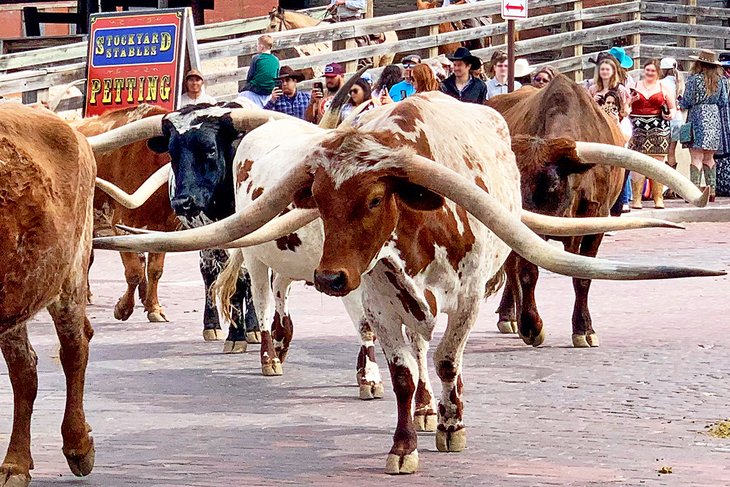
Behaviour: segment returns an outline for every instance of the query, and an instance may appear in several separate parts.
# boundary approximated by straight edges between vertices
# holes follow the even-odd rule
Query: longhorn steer
[[[576,141],[592,142],[623,147],[626,142],[618,126],[598,106],[581,86],[561,74],[542,90],[526,88],[489,100],[486,104],[498,110],[505,118],[512,134],[512,146],[522,177],[523,208],[547,215],[570,217],[606,217],[623,187],[623,168],[586,164],[577,151]],[[539,272],[537,266],[514,253],[506,265],[508,278],[498,311],[499,315],[498,329],[503,332],[518,332],[526,343],[538,347],[544,340],[543,324],[537,309],[534,294]],[[574,278],[575,301],[572,319],[573,332],[572,342],[575,347],[597,347],[600,343],[593,327],[588,305],[588,296],[591,280]],[[603,237],[601,233],[593,235],[559,238],[567,251],[595,258]]]
[[[230,116],[258,129],[248,134],[238,150],[237,160],[260,166],[262,171],[283,159],[291,161],[291,169],[233,216],[210,226],[169,235],[139,235],[95,240],[100,248],[179,251],[208,246],[226,245],[266,224],[294,200],[297,206],[318,206],[325,235],[322,256],[313,276],[318,290],[336,296],[345,296],[360,288],[364,311],[385,352],[398,405],[398,423],[386,465],[387,473],[413,473],[418,465],[417,441],[412,404],[415,395],[415,413],[435,410],[424,357],[439,313],[448,314],[448,326],[433,359],[442,384],[436,444],[439,451],[461,451],[466,443],[463,415],[462,355],[481,300],[498,289],[501,268],[511,249],[554,272],[586,278],[643,279],[723,274],[711,271],[673,267],[632,266],[573,255],[552,247],[519,222],[521,214],[520,180],[506,123],[498,113],[487,107],[461,103],[439,92],[421,94],[364,114],[359,128],[317,129],[300,121],[282,120],[265,123],[272,117],[253,111],[240,111]],[[412,341],[409,346],[403,334],[403,324]],[[658,163],[646,157],[642,161],[657,168]]]
[[[87,280],[93,225],[92,203],[95,168],[94,158],[86,139],[55,115],[13,104],[1,104],[0,109],[0,256],[0,344],[8,369],[14,396],[14,417],[8,450],[0,470],[0,486],[28,486],[33,465],[30,449],[32,410],[37,391],[37,358],[28,340],[27,323],[43,306],[47,308],[54,322],[61,347],[60,358],[66,378],[67,391],[65,412],[61,427],[64,454],[73,473],[80,476],[90,474],[94,463],[94,447],[83,409],[84,379],[88,356],[88,344],[94,332],[86,316]]]

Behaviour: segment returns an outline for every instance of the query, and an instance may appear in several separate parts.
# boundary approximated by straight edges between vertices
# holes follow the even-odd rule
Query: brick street
[[[378,359],[386,386],[386,397],[380,401],[360,402],[355,381],[356,337],[341,303],[299,283],[294,285],[289,302],[296,333],[282,377],[266,378],[260,374],[257,344],[244,355],[221,355],[222,342],[202,342],[202,285],[195,253],[168,255],[159,295],[171,323],[149,324],[140,305],[127,323],[113,320],[112,310],[125,285],[119,256],[110,252],[98,252],[91,274],[95,303],[88,312],[95,331],[87,374],[86,409],[96,443],[96,467],[89,477],[78,481],[69,471],[61,451],[60,425],[64,404],[64,377],[55,359],[57,340],[48,316],[44,311],[30,325],[31,340],[39,356],[39,391],[33,419],[34,487],[73,486],[364,485],[633,486],[637,485],[730,486],[730,440],[709,437],[705,426],[730,417],[730,321],[727,314],[730,285],[728,277],[646,282],[594,282],[590,300],[594,326],[602,341],[599,349],[571,348],[572,285],[570,279],[543,272],[538,287],[538,305],[547,328],[546,344],[536,350],[514,336],[499,335],[495,325],[498,296],[486,301],[467,347],[464,379],[468,449],[458,454],[437,453],[433,433],[419,433],[420,469],[414,476],[393,478],[382,473],[397,414],[385,362],[379,350]],[[686,231],[646,230],[606,237],[600,256],[634,262],[678,263],[730,270],[730,223],[694,223]],[[12,401],[5,363],[0,370],[0,445],[6,449],[11,423]],[[437,394],[441,387],[434,371],[430,374]],[[671,476],[657,473],[662,466],[673,467]]]

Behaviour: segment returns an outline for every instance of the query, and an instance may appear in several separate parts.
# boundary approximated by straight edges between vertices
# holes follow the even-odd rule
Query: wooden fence
[[[530,10],[541,8],[540,12],[562,10],[517,21],[517,32],[537,29],[545,35],[518,41],[516,45],[516,54],[527,58],[544,60],[562,72],[580,79],[584,70],[592,67],[589,60],[597,51],[616,44],[623,44],[629,54],[638,61],[647,58],[669,56],[685,61],[696,52],[695,41],[730,37],[730,27],[704,24],[703,19],[727,19],[730,15],[727,9],[618,0],[612,4],[590,8],[579,8],[582,2],[573,0],[530,0]],[[497,22],[501,3],[496,0],[487,0],[476,3],[334,24],[324,24],[310,28],[273,33],[275,50],[332,40],[343,49],[307,57],[283,59],[282,64],[297,69],[321,66],[331,62],[341,62],[351,68],[358,59],[389,53],[419,52],[435,57],[439,46],[455,42],[487,37],[497,40],[498,44],[473,53],[487,59],[495,49],[505,49],[506,22]],[[65,46],[0,56],[0,95],[23,93],[25,102],[46,98],[49,88],[75,82],[83,84],[87,43],[81,42]],[[223,100],[236,96],[238,81],[246,77],[248,66],[238,67],[237,60],[255,53],[255,38],[268,25],[268,16],[201,26],[196,29],[201,60],[206,61],[232,60],[226,68],[206,73],[206,82],[209,92]],[[414,28],[420,35],[388,44],[351,48],[356,37],[392,30],[401,31]],[[490,25],[442,34],[437,33],[439,23],[475,17],[492,17],[496,21]],[[642,43],[642,36],[648,36],[661,40],[653,44]],[[65,104],[64,108],[80,106],[80,99]],[[321,15],[323,9],[312,9],[313,15]]]

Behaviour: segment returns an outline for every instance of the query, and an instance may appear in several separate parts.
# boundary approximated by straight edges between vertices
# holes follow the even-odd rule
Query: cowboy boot
[[[711,169],[708,165],[703,165],[703,172],[706,184],[706,185],[710,187],[710,191],[709,202],[715,202],[716,194],[716,168],[714,165]]]
[[[678,195],[672,190],[671,189],[667,189],[664,195],[664,199],[679,199]],[[677,165],[676,163],[673,165],[668,162],[667,161],[667,165],[672,169],[675,170],[677,169]]]
[[[645,178],[646,177],[642,175],[631,171],[631,178],[632,200],[630,206],[633,209],[642,209],[642,195]]]
[[[701,175],[700,170],[700,169],[693,165],[690,165],[690,179],[693,184],[698,188],[700,188]]]
[[[664,186],[660,183],[656,181],[652,180],[651,185],[652,194],[652,198],[654,201],[654,205],[655,209],[664,209],[664,200],[663,198]]]

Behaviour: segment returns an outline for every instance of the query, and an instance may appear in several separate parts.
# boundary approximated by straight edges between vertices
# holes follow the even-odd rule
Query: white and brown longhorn
[[[171,234],[136,235],[95,240],[98,248],[177,251],[225,245],[267,224],[294,202],[300,207],[317,207],[322,218],[323,246],[316,250],[313,280],[320,291],[340,297],[361,291],[365,316],[381,343],[387,359],[398,404],[398,423],[386,465],[387,473],[413,473],[418,467],[416,428],[437,429],[436,444],[440,451],[461,451],[467,444],[463,418],[462,354],[482,300],[498,289],[502,266],[511,249],[540,266],[562,274],[594,279],[652,279],[719,275],[723,272],[692,268],[626,264],[574,255],[552,247],[521,222],[520,177],[511,148],[507,125],[498,113],[487,107],[461,103],[441,93],[427,93],[364,114],[357,128],[324,130],[293,120],[272,121],[249,133],[238,150],[236,172],[250,165],[264,171],[274,166],[280,176],[230,218],[207,227]],[[448,315],[448,327],[433,357],[442,386],[442,394],[437,408],[428,379],[425,355],[439,312]],[[627,151],[623,154],[646,174],[668,183],[673,175],[650,158]],[[682,183],[674,185],[687,200],[700,200],[702,194]],[[412,342],[406,343],[401,326],[405,325]],[[288,171],[282,171],[281,161],[286,159]]]

